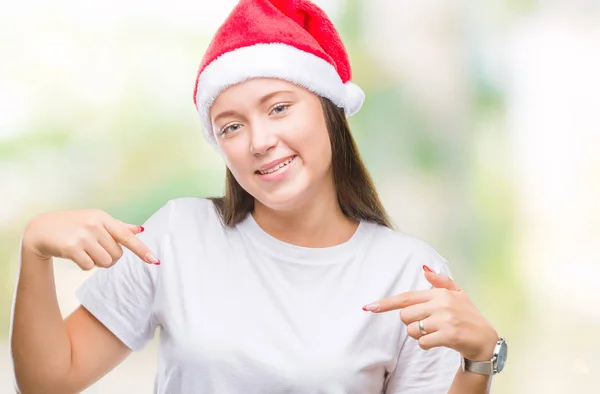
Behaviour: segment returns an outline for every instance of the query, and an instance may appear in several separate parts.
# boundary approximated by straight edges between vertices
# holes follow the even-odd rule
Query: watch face
[[[504,368],[506,362],[507,356],[507,345],[505,341],[502,341],[498,354],[497,361],[497,370],[499,374]]]

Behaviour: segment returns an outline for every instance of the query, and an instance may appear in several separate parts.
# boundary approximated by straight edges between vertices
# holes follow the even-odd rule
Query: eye
[[[242,127],[242,126],[243,125],[235,123],[237,124],[232,124],[227,126],[223,128],[219,131],[219,135],[225,135],[238,130]]]
[[[278,104],[271,110],[270,114],[280,114],[285,112],[290,106],[289,104]]]

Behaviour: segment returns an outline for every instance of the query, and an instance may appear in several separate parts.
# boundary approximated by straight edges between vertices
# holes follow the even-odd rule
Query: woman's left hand
[[[425,276],[434,288],[426,290],[408,292],[385,298],[365,306],[363,310],[378,313],[400,309],[400,319],[406,324],[408,335],[418,340],[420,348],[427,350],[436,347],[444,347],[451,348],[457,351],[464,357],[473,361],[489,361],[492,357],[498,337],[496,330],[480,313],[463,290],[449,277],[434,272],[424,265]],[[426,334],[422,334],[419,328],[420,319]]]

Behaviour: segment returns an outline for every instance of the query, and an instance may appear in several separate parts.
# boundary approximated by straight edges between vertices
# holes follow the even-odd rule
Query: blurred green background
[[[510,345],[507,372],[495,378],[493,393],[600,393],[600,345],[597,337],[600,327],[600,293],[595,282],[600,273],[600,117],[598,109],[600,84],[600,3],[592,1],[552,1],[486,0],[482,1],[316,0],[332,17],[349,50],[355,80],[368,94],[363,110],[350,119],[354,135],[382,198],[398,229],[426,240],[450,261],[455,277]],[[12,299],[16,281],[19,240],[26,222],[38,212],[61,209],[100,208],[126,222],[141,223],[170,198],[185,196],[213,196],[223,194],[224,166],[220,157],[204,142],[191,97],[196,71],[209,39],[236,1],[105,1],[100,4],[65,0],[50,3],[28,0],[7,5],[0,15],[0,273],[0,352],[0,393],[12,390],[7,340]],[[138,393],[152,391],[156,342],[133,356],[86,392],[95,393]],[[67,261],[55,262],[58,298],[65,315],[77,305],[73,292],[88,275]]]

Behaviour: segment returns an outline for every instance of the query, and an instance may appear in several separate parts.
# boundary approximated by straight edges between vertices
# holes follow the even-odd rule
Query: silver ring
[[[424,321],[420,320],[418,322],[418,326],[419,330],[422,335],[427,335],[427,331],[424,329],[423,322]]]

